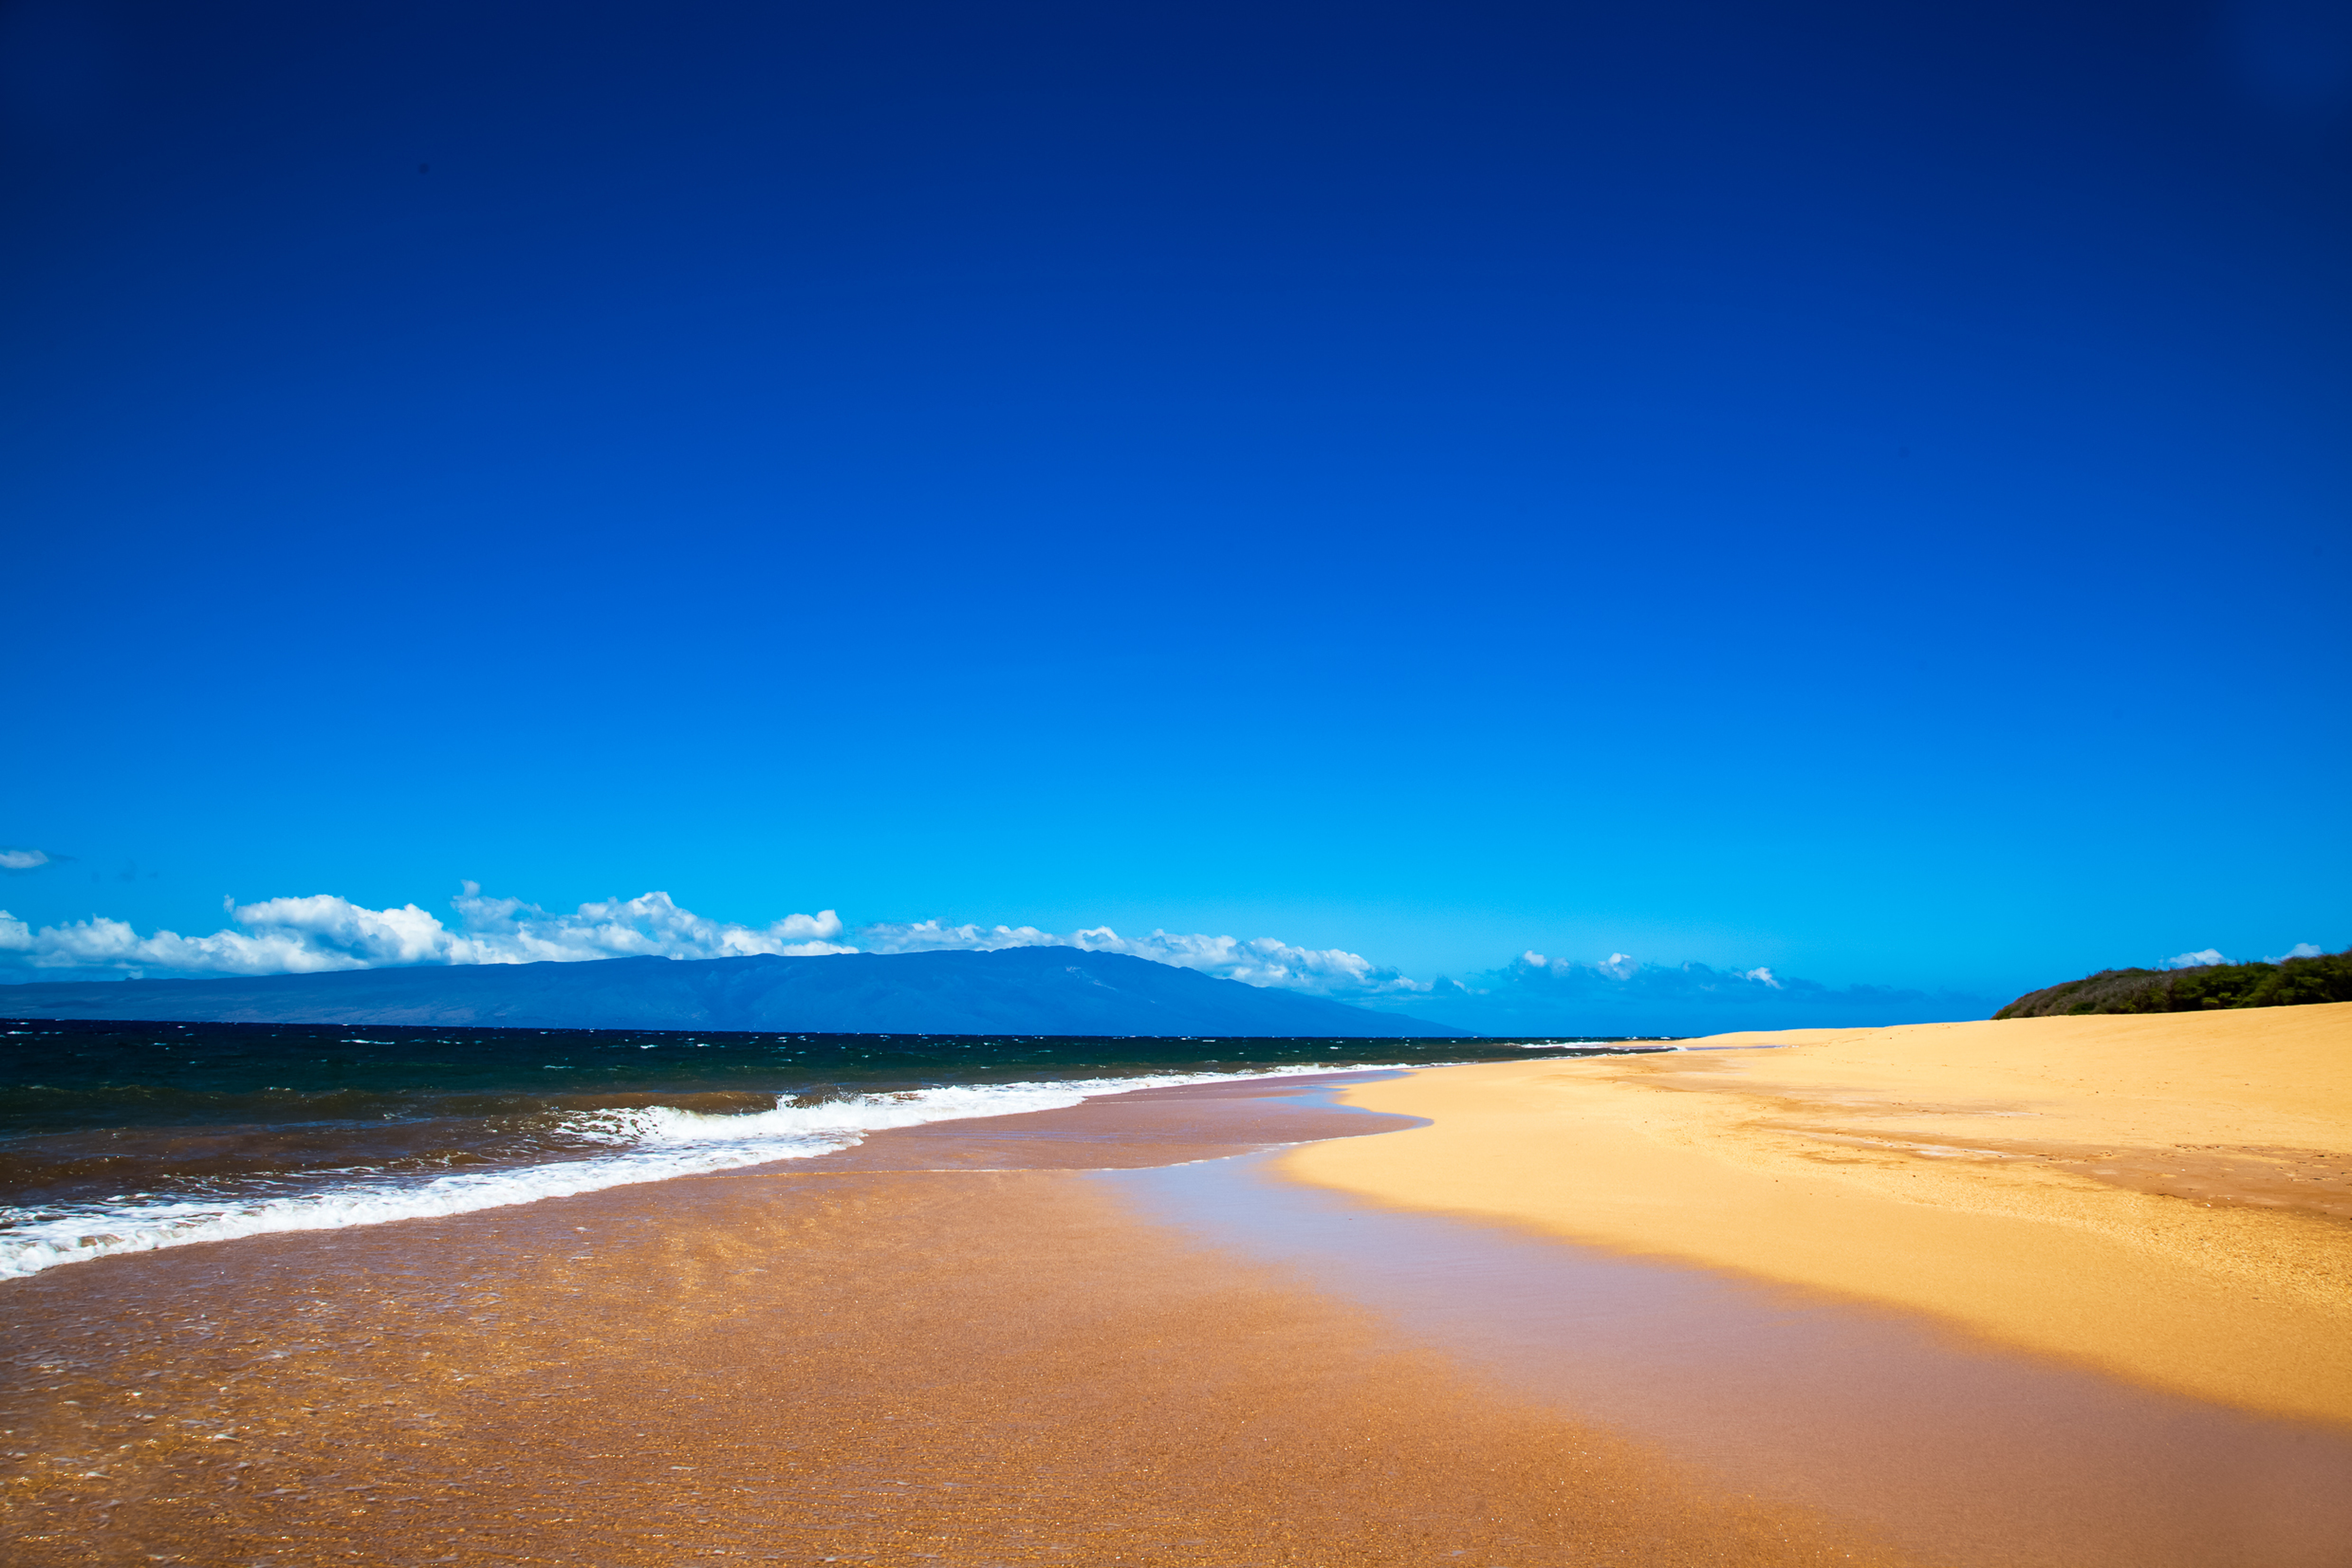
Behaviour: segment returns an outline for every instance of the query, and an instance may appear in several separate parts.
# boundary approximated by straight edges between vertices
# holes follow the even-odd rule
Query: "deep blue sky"
[[[2350,941],[2346,611],[2352,497],[2352,24],[2326,4],[990,5],[164,4],[0,2],[0,508],[9,581],[0,842],[75,858],[0,882],[17,917],[215,929],[222,900],[318,893],[439,907],[461,877],[553,907],[656,888],[716,918],[764,922],[789,912],[1272,935],[1434,974],[1545,954],[1769,965],[1826,981],[2011,989],[2213,944],[2238,956]]]

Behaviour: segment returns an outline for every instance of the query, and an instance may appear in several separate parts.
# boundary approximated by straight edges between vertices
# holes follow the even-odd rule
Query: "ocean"
[[[883,1128],[1070,1106],[1095,1093],[1244,1077],[1625,1050],[1633,1041],[912,1036],[0,1020],[0,1279],[116,1253],[274,1232],[320,1229],[461,1212],[833,1152]]]

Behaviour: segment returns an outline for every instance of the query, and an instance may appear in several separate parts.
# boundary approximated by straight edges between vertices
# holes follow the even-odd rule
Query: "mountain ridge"
[[[201,1022],[255,1022],[769,1031],[799,1033],[1317,1036],[1372,1038],[1466,1037],[1471,1031],[1321,998],[1258,988],[1132,956],[1060,946],[986,951],[679,959],[648,956],[519,965],[422,966],[232,978],[23,983],[0,991],[0,1016]]]

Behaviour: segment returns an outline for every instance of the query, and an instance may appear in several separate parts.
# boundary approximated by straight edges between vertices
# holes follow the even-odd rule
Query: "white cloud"
[[[1033,926],[1010,927],[1001,925],[987,928],[972,924],[950,926],[934,919],[915,923],[883,923],[860,927],[855,934],[865,950],[879,953],[899,953],[942,950],[994,950],[1012,947],[1078,945],[1075,939],[1058,936]]]
[[[1647,963],[1623,952],[1612,952],[1601,960],[1588,962],[1527,950],[1507,969],[1491,972],[1491,978],[1507,988],[1530,987],[1552,996],[1575,995],[1593,998],[1638,994],[1652,997],[1740,994],[1755,999],[1770,991],[1792,997],[1822,991],[1822,987],[1801,978],[1781,979],[1769,966],[1720,970],[1696,961],[1675,966]]]
[[[665,892],[582,905],[574,915],[552,915],[519,900],[484,898],[471,883],[453,904],[458,915],[457,930],[414,904],[376,911],[329,894],[280,898],[243,905],[223,901],[235,928],[191,938],[165,929],[143,937],[126,923],[101,917],[35,929],[0,910],[0,956],[37,968],[103,968],[137,973],[151,969],[193,974],[267,975],[423,964],[517,963],[646,955],[680,958],[776,954],[791,956],[855,951],[832,940],[843,930],[837,914],[793,915],[761,928],[713,921],[678,907]]]
[[[35,930],[0,911],[0,951],[23,955],[21,961],[37,968],[108,968],[137,973],[152,967],[191,973],[265,974],[369,967],[366,958],[335,948],[301,931],[264,927],[250,931],[225,931],[192,939],[164,929],[143,938],[128,923],[100,917]],[[404,912],[359,912],[395,921]]]
[[[679,958],[970,950],[1051,946],[1129,955],[1262,987],[1359,1000],[1428,993],[1433,987],[1346,950],[1305,948],[1276,939],[1166,932],[1129,939],[1106,925],[1059,935],[1033,926],[949,925],[936,920],[866,926],[848,943],[837,913],[795,914],[761,927],[715,921],[678,906],[666,892],[583,904],[570,914],[553,914],[518,899],[488,897],[470,882],[453,901],[450,923],[413,904],[375,910],[328,894],[241,904],[223,900],[231,925],[209,936],[188,937],[166,929],[143,936],[127,923],[100,917],[37,929],[0,911],[0,962],[39,968],[239,975],[316,972],[393,966],[504,964],[649,956]]]
[[[2227,964],[2231,961],[2216,949],[2209,948],[2199,951],[2183,953],[2164,960],[2160,967],[2167,969],[2178,969]]]
[[[0,849],[0,870],[14,871],[30,871],[51,862],[52,857],[37,849]]]
[[[1090,951],[1125,954],[1258,986],[1339,998],[1361,998],[1426,993],[1433,987],[1342,949],[1307,949],[1269,937],[1247,939],[1202,934],[1176,934],[1156,929],[1147,937],[1126,938],[1106,925],[1057,936],[1034,926],[947,925],[931,920],[909,924],[879,924],[858,928],[856,938],[868,952],[887,953],[941,950],[992,950],[1015,946],[1066,946]]]
[[[2263,962],[2279,963],[2293,958],[2313,957],[2325,956],[2324,949],[2314,944],[2305,942],[2296,944],[2284,954],[2264,958]]]
[[[651,892],[632,899],[583,904],[573,915],[552,915],[520,900],[482,897],[477,884],[467,883],[455,904],[463,932],[452,939],[448,961],[456,963],[509,963],[593,959],[631,956],[700,958],[761,955],[804,956],[854,952],[856,948],[833,941],[844,928],[835,911],[791,915],[762,928],[719,922],[677,906],[666,892]]]
[[[1630,978],[1643,967],[1642,963],[1632,956],[1617,952],[1611,953],[1606,959],[1587,965],[1566,957],[1551,958],[1532,950],[1526,950],[1519,957],[1517,967],[1521,969],[1543,970],[1564,977],[1580,970],[1597,972],[1620,980]]]

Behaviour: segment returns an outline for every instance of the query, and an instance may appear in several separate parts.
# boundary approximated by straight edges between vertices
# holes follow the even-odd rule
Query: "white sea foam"
[[[1369,1069],[1352,1064],[1345,1070],[1309,1065],[1239,1074],[1200,1073],[944,1087],[850,1097],[813,1105],[795,1105],[782,1098],[772,1111],[713,1116],[665,1106],[584,1113],[567,1124],[573,1135],[614,1148],[612,1154],[408,1182],[347,1182],[304,1194],[247,1202],[125,1200],[49,1216],[27,1213],[0,1234],[0,1279],[26,1276],[58,1265],[116,1254],[279,1232],[324,1229],[460,1214],[629,1185],[824,1154],[856,1145],[867,1133],[929,1123],[1065,1108],[1092,1096],[1202,1082]]]

